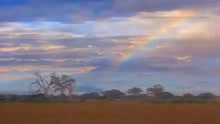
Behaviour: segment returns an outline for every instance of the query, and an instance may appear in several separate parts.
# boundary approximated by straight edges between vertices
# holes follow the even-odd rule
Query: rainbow
[[[166,22],[160,26],[160,27],[158,32],[152,35],[147,35],[149,36],[139,38],[132,42],[135,43],[139,43],[136,45],[131,47],[134,47],[131,51],[125,52],[127,54],[123,54],[125,53],[123,51],[122,58],[117,62],[118,63],[114,65],[115,69],[117,69],[119,68],[127,62],[128,62],[134,58],[140,55],[141,51],[145,49],[150,43],[155,42],[163,36],[170,33],[172,31],[177,27],[182,24],[189,19],[193,17],[194,14],[191,12],[190,12],[185,13],[180,13],[179,12],[180,16],[174,17],[173,18],[170,22]],[[144,41],[145,42],[140,42],[140,41]]]

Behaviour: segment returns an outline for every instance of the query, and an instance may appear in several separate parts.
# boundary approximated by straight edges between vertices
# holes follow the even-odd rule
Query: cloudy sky
[[[186,92],[197,93],[210,91],[216,94],[220,94],[220,37],[219,33],[220,25],[220,0],[0,0],[0,92],[28,92],[29,83],[33,81],[33,72],[38,71],[44,74],[52,72],[65,73],[70,75],[77,80],[77,91],[81,92],[100,91],[115,88],[124,91],[129,88],[135,86],[145,89],[155,84],[161,84],[168,90],[177,94],[181,94]]]

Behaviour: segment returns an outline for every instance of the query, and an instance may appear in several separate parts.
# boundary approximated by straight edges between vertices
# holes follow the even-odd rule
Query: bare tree
[[[40,72],[36,72],[33,74],[36,80],[31,84],[31,88],[37,89],[36,90],[37,93],[42,93],[47,97],[49,94],[51,87],[52,83],[51,85],[50,79],[48,75],[44,76],[39,73]]]
[[[58,91],[58,93],[59,91],[61,96],[65,96],[65,93],[68,92],[68,95],[71,97],[73,90],[75,86],[75,80],[70,77],[71,76],[65,75],[61,75],[61,76],[54,74],[52,74],[51,77],[51,82],[53,86],[53,91],[56,92]]]
[[[142,94],[141,93],[144,91],[141,89],[136,87],[132,87],[134,88],[128,89],[127,93],[129,94],[138,96]]]
[[[50,73],[52,74],[46,75],[44,76],[37,72],[36,73],[35,71],[34,76],[36,80],[36,81],[31,84],[31,87],[35,87],[33,88],[37,89],[37,92],[42,93],[47,97],[50,94],[54,94],[59,91],[61,96],[65,96],[66,91],[70,97],[71,98],[72,93],[75,87],[75,80],[70,77],[71,76],[65,75],[59,75],[55,73]]]

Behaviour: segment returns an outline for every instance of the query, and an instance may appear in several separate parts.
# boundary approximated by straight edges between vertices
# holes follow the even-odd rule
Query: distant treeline
[[[79,95],[73,95],[74,90],[76,85],[75,86],[76,82],[70,75],[52,73],[48,75],[43,75],[37,72],[35,74],[34,72],[35,81],[30,85],[31,89],[36,93],[33,95],[18,95],[4,94],[0,94],[0,101],[3,102],[14,102],[12,101],[19,102],[29,101],[32,102],[71,102],[78,101],[80,102],[92,100],[116,100],[137,101],[141,101],[157,103],[164,102],[184,103],[187,102],[202,102],[200,103],[209,102],[215,102],[219,101],[219,97],[210,92],[202,93],[198,95],[194,95],[190,93],[183,94],[182,96],[178,96],[173,94],[172,93],[165,90],[164,87],[159,84],[153,86],[145,89],[146,90],[140,89],[142,88],[134,87],[129,89],[125,92],[116,89],[108,90],[107,90],[101,93],[95,92],[86,93]]]
[[[180,103],[188,103],[193,102],[191,103],[197,102],[195,103],[214,102],[218,102],[218,101],[220,97],[215,95],[212,93],[208,92],[204,93],[200,93],[199,95],[194,95],[190,93],[183,94],[182,96],[178,96],[164,90],[163,86],[162,86],[158,84],[146,89],[145,93],[141,88],[135,87],[132,88],[127,90],[127,92],[123,92],[119,90],[115,89],[105,91],[101,93],[95,92],[86,93],[79,95],[71,95],[71,96],[63,94],[59,95],[49,95],[49,96],[44,94],[26,95],[20,95],[4,94],[0,94],[0,101],[3,102],[55,102],[72,102],[76,101],[81,102],[95,100],[114,100],[135,101],[139,101],[157,103],[163,102]]]

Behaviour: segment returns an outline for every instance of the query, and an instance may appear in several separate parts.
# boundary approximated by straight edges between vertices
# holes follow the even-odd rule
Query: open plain
[[[115,101],[116,102],[105,101],[97,102],[68,103],[0,103],[0,124],[220,124],[220,117],[219,119],[220,111],[220,105],[216,103],[217,104],[164,104],[166,103],[158,104],[154,104],[138,102],[125,102]]]

